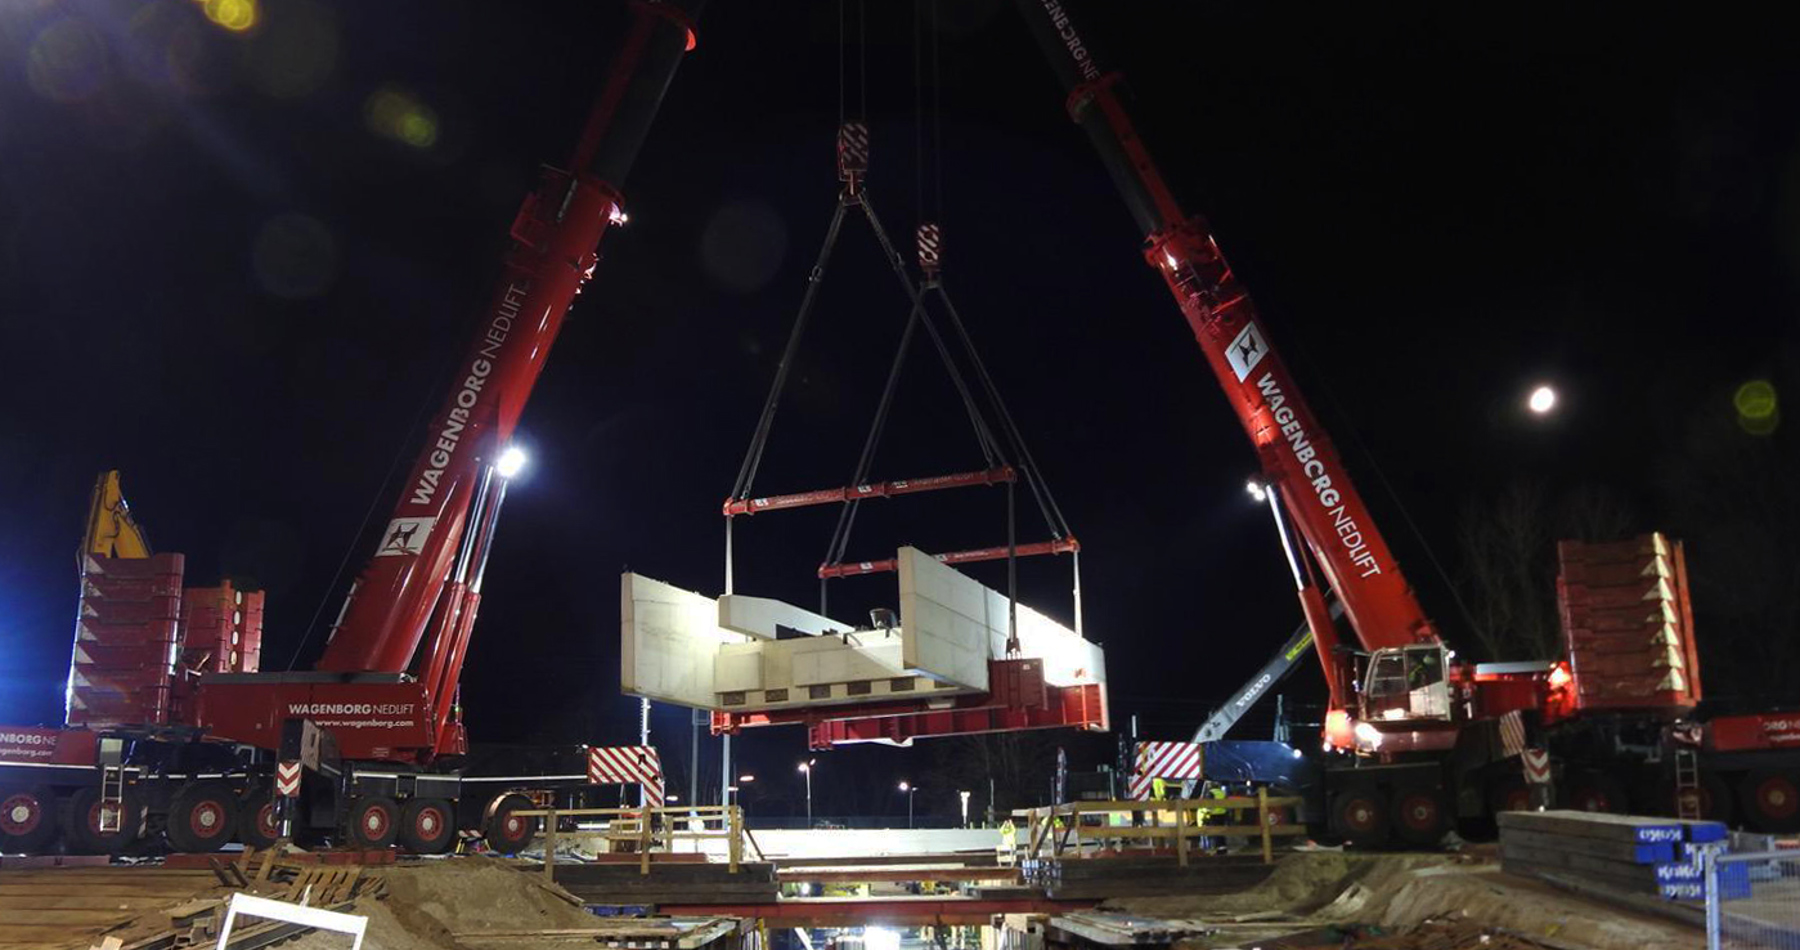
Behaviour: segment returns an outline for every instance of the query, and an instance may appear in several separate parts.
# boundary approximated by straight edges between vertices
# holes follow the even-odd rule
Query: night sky
[[[385,522],[384,478],[406,462],[496,272],[506,228],[539,163],[566,156],[620,22],[620,3],[259,0],[248,32],[225,30],[235,4],[183,0],[14,0],[0,5],[0,296],[6,355],[0,383],[0,722],[58,721],[76,593],[74,555],[93,475],[113,466],[158,550],[185,552],[190,584],[227,576],[269,591],[265,669],[311,661],[362,552],[364,515]],[[1458,512],[1527,478],[1556,494],[1591,487],[1621,499],[1636,528],[1687,530],[1691,431],[1731,417],[1734,386],[1793,378],[1800,283],[1800,73],[1784,31],[1747,14],[1408,4],[1333,10],[1266,3],[1102,4],[1075,4],[1106,61],[1127,73],[1145,134],[1184,201],[1209,217],[1428,608],[1455,644],[1462,616],[1443,573],[1459,575]],[[720,501],[731,487],[835,198],[832,140],[839,110],[839,4],[714,1],[625,188],[631,224],[608,234],[599,271],[577,303],[521,427],[534,461],[508,497],[465,680],[466,717],[477,741],[626,742],[636,737],[635,701],[618,696],[618,573],[626,568],[714,595],[722,589]],[[891,233],[906,242],[923,203],[946,228],[948,285],[1081,543],[1087,634],[1107,646],[1115,721],[1137,713],[1146,735],[1182,737],[1300,618],[1269,516],[1243,492],[1256,461],[1111,186],[1011,3],[943,2],[924,97],[941,96],[941,143],[916,164],[913,3],[868,2],[866,88],[850,69],[849,112],[867,111],[875,142],[872,193]],[[847,228],[756,486],[761,494],[838,485],[848,479],[908,307],[863,227]],[[873,474],[893,478],[979,468],[982,460],[943,373],[918,349]],[[1002,543],[1006,516],[997,490],[871,504],[850,547],[851,558]],[[835,508],[749,520],[739,532],[738,589],[810,605]],[[1068,618],[1069,561],[1023,564],[1024,599]],[[789,779],[805,738],[791,728],[749,739],[745,767]],[[848,621],[894,599],[891,575],[835,584],[832,611]],[[1777,533],[1795,503],[1780,499],[1781,515],[1738,514],[1797,588],[1800,560]],[[687,713],[667,708],[655,722],[678,785],[686,783]],[[899,779],[928,755],[857,750],[832,754]],[[1790,432],[1731,433],[1765,464],[1794,457]],[[1528,419],[1521,400],[1542,379],[1564,393],[1555,419]],[[1044,538],[1042,523],[1021,506],[1021,541]],[[970,571],[998,587],[1002,568]]]

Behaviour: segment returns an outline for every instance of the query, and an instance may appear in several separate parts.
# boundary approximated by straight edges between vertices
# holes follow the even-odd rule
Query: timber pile
[[[150,919],[156,911],[219,892],[211,872],[168,871],[156,868],[78,867],[0,871],[0,947],[86,948],[114,935],[134,941],[144,933],[139,918]],[[157,919],[155,929],[170,929],[172,921],[165,915]]]
[[[1502,866],[1508,872],[1552,880],[1567,879],[1587,880],[1629,893],[1653,894],[1668,899],[1696,900],[1705,898],[1704,857],[1707,852],[1722,853],[1728,848],[1728,831],[1722,823],[1559,810],[1540,812],[1507,812],[1499,814]],[[1723,865],[1720,869],[1720,895],[1728,900],[1748,896],[1750,887],[1747,865]]]
[[[333,908],[360,896],[381,894],[383,879],[359,866],[324,866],[307,864],[265,852],[228,861],[218,857],[212,870],[112,866],[0,871],[0,950],[18,947],[123,950],[161,950],[213,944],[231,894],[240,890],[275,899]],[[257,921],[240,924],[233,933],[250,937],[279,925]]]
[[[730,873],[727,863],[660,863],[652,866],[650,875],[641,874],[638,864],[559,864],[554,868],[555,882],[588,904],[615,905],[652,905],[772,903],[778,899],[779,885],[774,865],[769,863],[741,863],[736,874]]]
[[[1184,868],[1172,857],[1139,858],[1033,859],[1021,863],[1025,880],[1053,900],[1082,900],[1140,896],[1220,894],[1250,889],[1270,876],[1274,866],[1263,864],[1258,855],[1195,855]]]
[[[1217,932],[1217,928],[1195,920],[1161,918],[1102,911],[1082,911],[1049,918],[1048,927],[1052,935],[1060,938],[1057,943],[1074,944],[1084,941],[1093,945],[1113,947],[1138,946],[1168,946],[1178,941],[1204,937]]]

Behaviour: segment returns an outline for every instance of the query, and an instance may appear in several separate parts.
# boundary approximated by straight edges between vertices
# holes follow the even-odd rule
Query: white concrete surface
[[[903,700],[947,701],[954,696],[988,692],[988,660],[1004,657],[1008,626],[1008,599],[913,547],[899,550],[900,625],[897,629],[860,631],[825,616],[770,599],[733,595],[717,600],[639,575],[625,574],[621,584],[622,690],[628,694],[704,709],[745,712]],[[1105,682],[1104,657],[1099,647],[1033,609],[1020,604],[1017,617],[1023,656],[1041,660],[1046,684],[1058,686]],[[815,635],[773,640],[779,626]]]
[[[987,659],[1004,657],[1010,624],[1008,598],[915,548],[905,547],[898,554],[901,591],[900,607],[906,667],[920,674],[982,691],[987,691]],[[1018,628],[1022,656],[1041,659],[1047,684],[1061,686],[1106,682],[1103,649],[1027,605],[1018,604]]]
[[[777,627],[784,627],[811,635],[819,635],[849,627],[830,618],[775,599],[740,595],[725,595],[718,599],[718,626],[732,631],[771,641],[777,637]]]

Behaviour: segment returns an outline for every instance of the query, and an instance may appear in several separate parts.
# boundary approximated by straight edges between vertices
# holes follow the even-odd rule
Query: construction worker
[[[1221,805],[1207,805],[1196,809],[1196,823],[1203,828],[1210,824],[1216,826],[1226,823],[1229,810]],[[1222,784],[1207,782],[1201,798],[1221,801],[1228,796],[1226,789]],[[1222,839],[1204,835],[1199,843],[1202,851],[1222,850]]]
[[[1013,864],[1016,856],[1016,828],[1013,822],[1009,818],[1002,823],[999,829],[1000,833],[999,860],[1000,864],[1004,866]]]

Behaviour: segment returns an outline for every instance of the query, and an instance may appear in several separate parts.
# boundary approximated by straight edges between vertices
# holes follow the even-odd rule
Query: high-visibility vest
[[[1229,810],[1221,806],[1209,806],[1198,809],[1203,821],[1206,816],[1221,817],[1227,814]],[[1207,791],[1208,796],[1216,800],[1221,800],[1227,797],[1225,789],[1221,786],[1214,785]]]
[[[1166,797],[1166,791],[1167,787],[1164,779],[1160,777],[1153,777],[1152,782],[1152,793],[1154,798],[1161,799]]]

